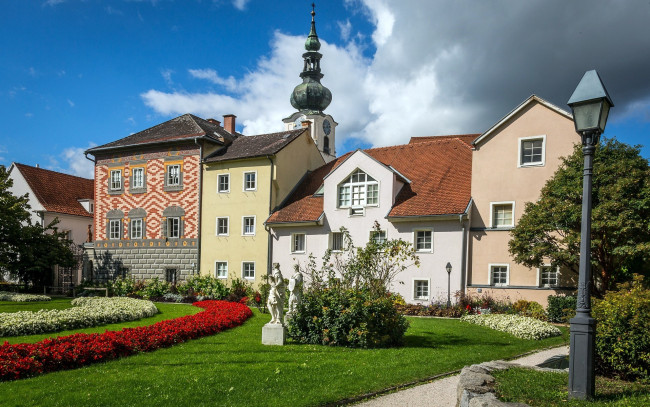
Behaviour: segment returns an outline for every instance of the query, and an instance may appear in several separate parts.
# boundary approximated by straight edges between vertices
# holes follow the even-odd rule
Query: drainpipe
[[[461,243],[462,250],[461,259],[461,289],[464,294],[466,293],[466,282],[467,274],[466,265],[467,249],[467,245],[466,226],[463,220],[463,215],[460,215],[459,220],[462,226]]]
[[[203,186],[202,179],[203,167],[202,144],[198,144],[198,138],[194,138],[194,142],[199,148],[199,177],[198,181],[199,185],[198,204],[197,235],[197,247],[198,245],[197,254],[196,271],[198,275],[200,275],[201,259],[201,237],[202,215],[202,192]],[[192,271],[194,274],[194,267]]]
[[[271,229],[265,226],[268,236],[267,253],[267,275],[271,275],[272,265],[272,256],[273,252],[272,239]],[[272,200],[273,196],[273,187],[274,167],[274,163],[272,157],[267,155],[266,158],[269,159],[271,171],[270,170],[269,193],[269,206],[268,215],[270,216],[271,212],[273,208],[272,206],[273,202]]]

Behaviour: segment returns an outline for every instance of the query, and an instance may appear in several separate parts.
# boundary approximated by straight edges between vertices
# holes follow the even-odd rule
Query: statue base
[[[286,327],[282,324],[274,324],[268,323],[263,326],[262,333],[262,345],[279,345],[281,346],[285,344],[287,334]]]

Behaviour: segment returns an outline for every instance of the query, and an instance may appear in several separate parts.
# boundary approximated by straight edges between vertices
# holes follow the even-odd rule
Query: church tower
[[[291,105],[299,110],[283,120],[286,131],[306,126],[310,126],[311,136],[326,162],[336,159],[335,144],[335,129],[337,124],[330,115],[323,113],[331,101],[332,97],[331,91],[320,83],[320,79],[324,76],[321,72],[320,61],[323,55],[318,52],[321,45],[316,33],[314,4],[312,4],[312,12],[311,29],[305,44],[306,51],[302,56],[304,60],[303,70],[300,74],[303,82],[294,88],[290,98]]]

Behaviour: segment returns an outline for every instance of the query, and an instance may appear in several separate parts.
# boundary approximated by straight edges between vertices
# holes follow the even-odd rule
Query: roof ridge
[[[89,181],[93,181],[95,180],[91,178],[87,178],[62,172],[57,171],[39,167],[29,165],[16,162],[13,163],[17,166],[28,167],[28,168],[40,171],[54,173],[54,174],[77,178],[83,180]]]

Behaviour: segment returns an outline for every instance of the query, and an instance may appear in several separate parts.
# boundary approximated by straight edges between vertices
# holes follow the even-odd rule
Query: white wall
[[[33,224],[41,222],[40,216],[37,213],[37,211],[44,211],[44,207],[40,203],[34,196],[34,195],[26,180],[20,172],[17,167],[13,166],[11,168],[10,178],[13,180],[13,186],[8,190],[15,196],[22,196],[29,193],[28,202],[31,207],[31,219]]]

